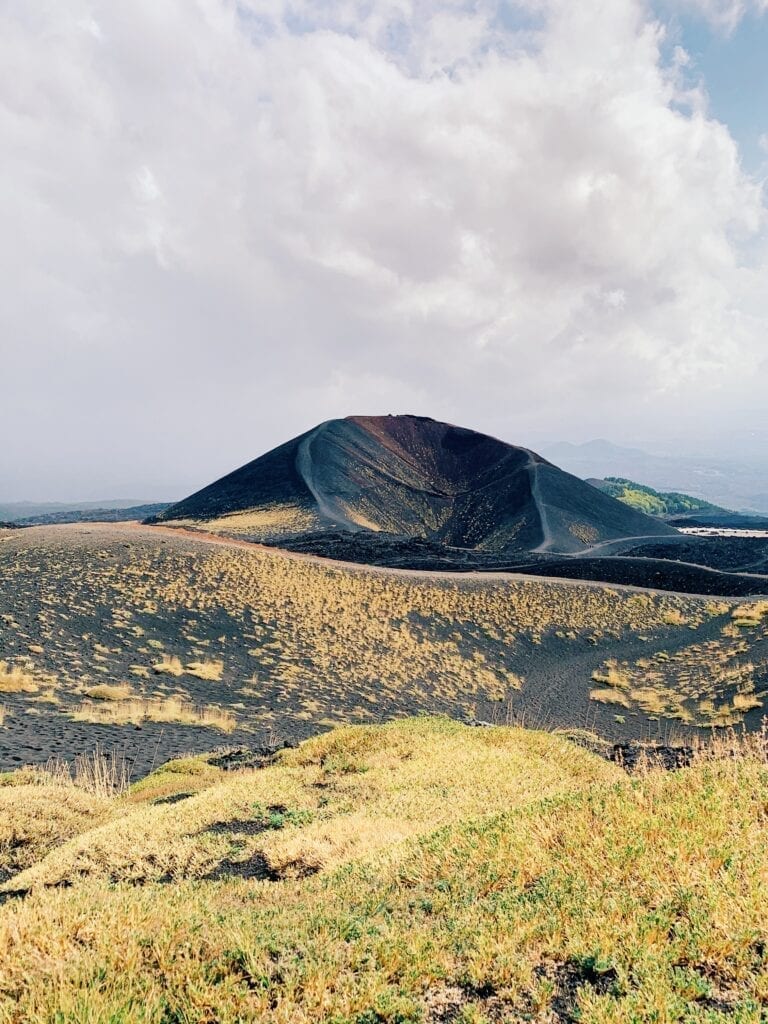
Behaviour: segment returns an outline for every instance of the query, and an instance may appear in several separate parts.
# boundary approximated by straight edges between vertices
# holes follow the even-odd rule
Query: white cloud
[[[161,193],[151,169],[144,165],[135,175],[135,188],[138,198],[150,202],[157,200],[161,195]]]
[[[768,0],[674,0],[679,6],[695,12],[702,16],[716,28],[729,35],[746,15],[751,14],[764,15],[768,9]]]
[[[82,30],[92,35],[95,39],[100,41],[102,38],[102,34],[101,29],[97,21],[92,17],[86,17],[79,23]]]
[[[22,480],[26,461],[45,473],[51,436],[70,448],[60,474],[108,461],[107,491],[127,474],[200,480],[329,415],[408,407],[495,430],[514,440],[528,424],[558,433],[616,421],[639,425],[665,393],[706,413],[718,391],[756,389],[767,317],[760,244],[765,215],[760,187],[741,172],[737,148],[725,127],[708,117],[701,95],[681,92],[679,53],[664,67],[661,28],[636,0],[531,0],[504,15],[493,2],[283,2],[279,0],[136,0],[128,6],[97,0],[35,6],[11,0],[0,17],[0,139],[4,232],[0,252],[9,297],[0,310],[1,358],[15,386],[0,415],[4,436],[20,421],[27,425],[24,443],[2,454],[0,479]]]

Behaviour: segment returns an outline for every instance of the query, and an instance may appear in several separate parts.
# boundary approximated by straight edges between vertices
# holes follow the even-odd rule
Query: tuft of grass
[[[667,706],[667,701],[664,693],[651,686],[635,688],[629,693],[633,701],[648,714],[659,715],[663,713]]]
[[[732,617],[734,625],[745,628],[750,628],[759,626],[765,617],[768,617],[768,600],[763,600],[752,602],[745,602],[736,606],[732,613]]]
[[[741,711],[746,711],[761,707],[763,702],[755,693],[741,692],[735,694],[733,698],[733,705],[736,710]]]
[[[631,684],[631,676],[625,667],[620,666],[616,659],[609,659],[602,668],[593,672],[592,677],[594,681],[602,683],[607,686],[620,689],[628,689]]]
[[[181,676],[185,671],[180,659],[176,656],[165,656],[159,661],[154,663],[152,667],[155,673],[162,674],[168,674],[176,677]]]
[[[131,687],[126,684],[101,684],[84,689],[84,692],[86,696],[94,700],[109,701],[122,701],[130,698],[133,694]]]
[[[38,691],[39,685],[31,671],[19,665],[11,665],[6,661],[0,661],[0,692],[10,693],[19,692],[33,693]]]
[[[43,767],[30,770],[33,779],[38,785],[73,786],[101,798],[123,795],[130,787],[131,764],[123,752],[114,750],[107,754],[98,745],[91,754],[76,755],[72,766],[68,761],[58,758],[51,758]]]
[[[94,723],[119,725],[138,724],[145,721],[170,723],[213,728],[229,734],[236,728],[236,718],[231,712],[214,705],[197,705],[176,695],[162,699],[145,699],[137,698],[115,701],[84,702],[70,715],[74,720]]]
[[[629,707],[630,703],[625,693],[618,689],[611,687],[595,688],[590,690],[589,699],[604,703],[611,703],[618,704],[624,707]]]
[[[220,681],[222,675],[224,664],[222,660],[201,660],[187,664],[185,671],[190,674],[203,680],[216,681]]]
[[[662,620],[664,624],[675,626],[683,626],[688,624],[689,620],[678,608],[671,608],[662,613]]]

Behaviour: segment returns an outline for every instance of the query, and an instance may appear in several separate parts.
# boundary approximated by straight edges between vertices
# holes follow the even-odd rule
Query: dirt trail
[[[315,480],[314,469],[315,462],[313,454],[313,445],[317,440],[327,429],[327,422],[322,424],[312,431],[298,447],[296,459],[296,468],[315,500],[319,514],[330,521],[340,524],[346,524],[348,528],[354,529],[354,525],[340,504],[331,504]]]
[[[643,535],[636,535],[600,542],[581,551],[573,553],[570,557],[579,558],[595,557],[599,552],[599,558],[615,554],[622,555],[622,549],[630,545],[634,546],[641,542],[646,541],[650,543],[680,543],[688,539],[683,535],[668,535],[662,537],[658,534],[647,534]]]
[[[531,493],[539,513],[543,537],[541,544],[532,550],[537,553],[542,553],[550,551],[554,540],[551,528],[548,521],[546,504],[541,497],[539,474],[540,464],[536,462],[533,453],[529,453],[529,461],[528,465],[531,484]]]

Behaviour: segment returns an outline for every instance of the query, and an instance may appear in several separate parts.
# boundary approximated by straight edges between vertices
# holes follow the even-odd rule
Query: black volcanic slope
[[[615,538],[673,535],[673,529],[621,503],[527,450],[473,431],[417,416],[353,417],[327,422],[259,458],[166,510],[156,520],[216,521],[228,516],[231,524],[250,522],[249,535],[265,534],[296,535],[338,530],[425,539],[435,544],[488,552],[511,551],[574,553]]]

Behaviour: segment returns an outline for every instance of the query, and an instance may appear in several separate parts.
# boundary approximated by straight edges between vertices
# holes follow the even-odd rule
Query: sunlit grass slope
[[[70,839],[54,848],[40,830],[38,862],[6,882],[5,890],[31,890],[0,909],[0,1021],[33,1023],[150,1024],[248,1021],[353,1024],[522,1021],[667,1022],[759,1022],[768,996],[768,848],[766,843],[767,769],[763,760],[749,755],[705,762],[673,774],[653,773],[632,779],[560,737],[509,729],[474,730],[441,720],[419,720],[338,730],[286,752],[272,768],[226,776],[200,758],[170,765],[146,779],[127,797],[93,806],[94,825],[68,823]],[[28,784],[1,789],[10,815],[34,792],[56,802],[59,792]],[[171,804],[169,794],[198,792]]]
[[[263,871],[283,877],[305,875],[384,848],[449,821],[512,807],[586,783],[616,778],[617,770],[562,738],[514,729],[471,729],[443,719],[411,719],[376,727],[349,727],[324,734],[280,755],[277,764],[258,770],[229,773],[210,765],[204,757],[171,762],[134,786],[128,798],[112,801],[112,814],[103,822],[103,799],[93,798],[94,827],[71,830],[72,839],[5,885],[11,890],[66,884],[86,876],[138,881],[200,877],[218,870],[227,858],[236,870],[245,870],[257,855]],[[0,786],[0,807],[11,831],[18,815],[26,822],[30,802],[38,802],[34,819],[45,819],[45,798],[59,815],[59,790],[45,786],[43,773],[19,772],[24,786]],[[175,793],[191,793],[197,794],[177,802],[167,802]],[[281,815],[280,829],[269,826],[273,815]],[[24,846],[34,846],[37,840],[31,837]]]

